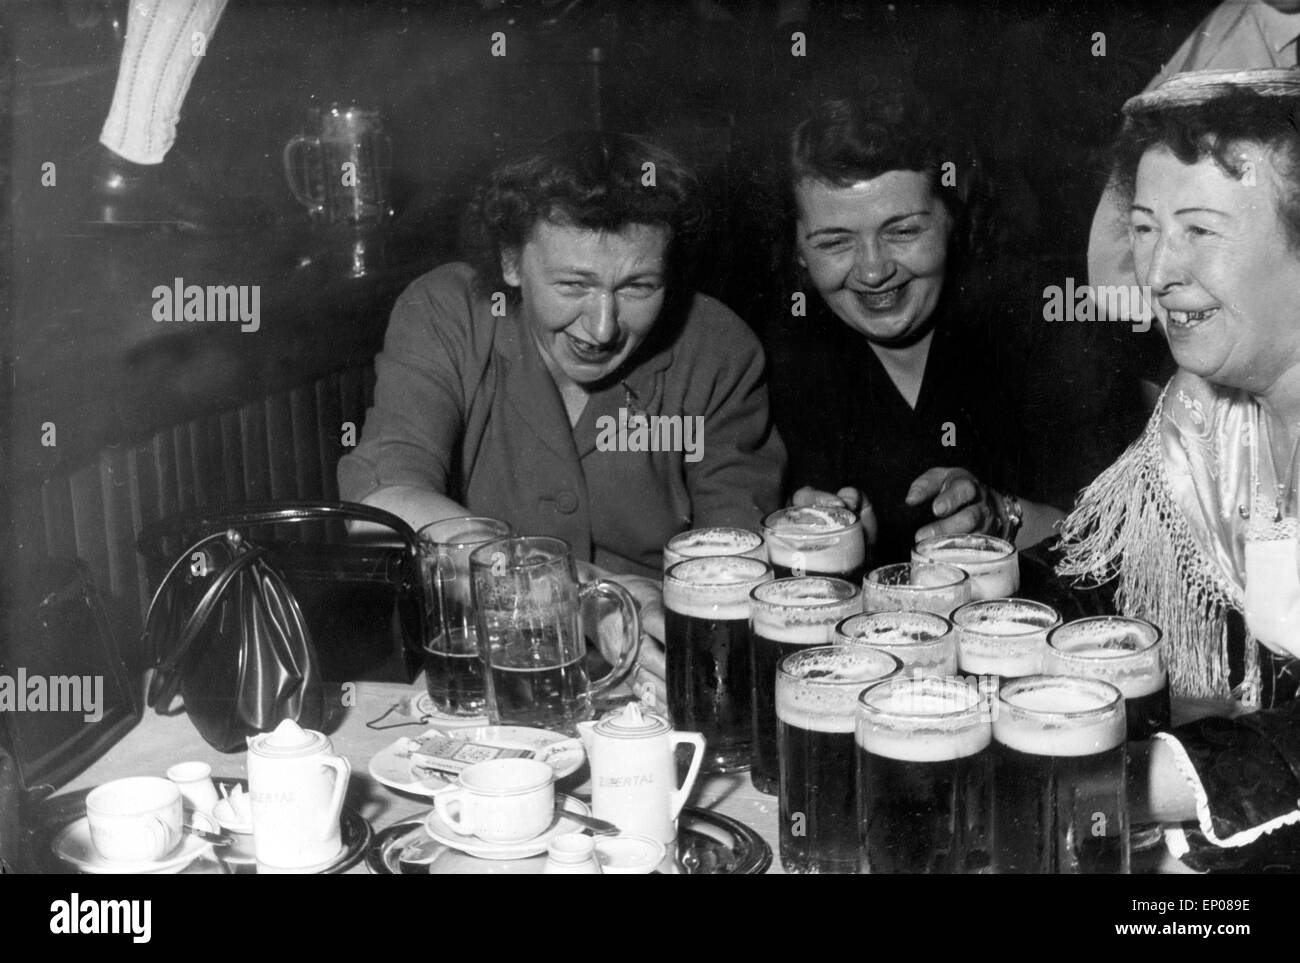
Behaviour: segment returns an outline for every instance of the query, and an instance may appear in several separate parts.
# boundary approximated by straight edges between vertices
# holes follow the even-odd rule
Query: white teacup
[[[126,863],[144,863],[162,859],[178,847],[183,836],[183,806],[181,792],[175,784],[161,777],[144,776],[120,779],[101,785],[89,793],[86,800],[86,810],[92,845],[105,860]]]
[[[547,830],[555,819],[554,770],[546,763],[525,759],[500,759],[477,763],[464,769],[459,775],[459,785],[440,791],[433,799],[436,811],[446,825],[459,835],[472,835],[487,842],[510,843],[534,838]]]

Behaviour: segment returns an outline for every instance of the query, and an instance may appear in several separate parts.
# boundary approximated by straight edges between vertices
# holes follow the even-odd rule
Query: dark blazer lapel
[[[619,408],[629,408],[628,417],[633,410],[646,411],[654,396],[658,373],[671,365],[673,356],[672,347],[668,346],[656,352],[590,396],[586,407],[573,432],[573,439],[579,458],[584,458],[595,451],[599,434],[598,419],[604,416],[614,418],[615,426],[619,424]]]
[[[564,459],[577,460],[573,436],[559,391],[536,346],[514,309],[498,328],[497,349],[507,363],[502,389],[509,403],[521,419],[529,425],[544,444]]]

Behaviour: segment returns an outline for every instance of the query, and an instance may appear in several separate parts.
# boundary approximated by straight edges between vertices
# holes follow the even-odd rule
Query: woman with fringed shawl
[[[1300,70],[1267,70],[1181,74],[1125,104],[1125,123],[1116,148],[1114,173],[1129,201],[1129,227],[1137,276],[1166,335],[1179,370],[1167,385],[1142,437],[1085,491],[1063,527],[1061,574],[1086,585],[1117,581],[1115,599],[1120,612],[1147,618],[1164,628],[1172,696],[1227,709],[1156,737],[1134,771],[1134,822],[1145,816],[1182,826],[1166,835],[1173,853],[1195,868],[1300,866],[1300,705],[1294,701],[1300,651],[1300,579],[1297,575],[1297,487],[1300,445]]]

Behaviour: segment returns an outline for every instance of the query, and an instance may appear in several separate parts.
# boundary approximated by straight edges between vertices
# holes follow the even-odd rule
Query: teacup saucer
[[[136,862],[111,861],[103,858],[93,846],[87,817],[81,817],[58,833],[51,845],[54,855],[82,872],[93,874],[166,874],[177,873],[184,869],[210,848],[210,844],[187,832],[176,850],[159,860]],[[205,821],[203,827],[219,833],[219,828],[214,822],[196,814],[190,818]]]
[[[434,809],[426,816],[425,829],[432,838],[449,847],[479,858],[497,860],[516,860],[547,852],[551,839],[563,833],[580,831],[582,827],[558,813],[549,828],[540,835],[523,841],[504,843],[486,841],[474,836],[460,835],[450,828]],[[582,815],[590,815],[590,808],[580,800],[566,794],[558,794],[557,799],[562,800],[565,809]]]

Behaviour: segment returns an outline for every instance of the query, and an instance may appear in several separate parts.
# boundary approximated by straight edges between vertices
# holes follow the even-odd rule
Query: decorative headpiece
[[[1156,88],[1131,98],[1124,104],[1123,113],[1127,116],[1153,109],[1201,104],[1235,92],[1249,92],[1261,96],[1300,97],[1300,68],[1264,68],[1260,69],[1221,71],[1193,71],[1175,74]]]

